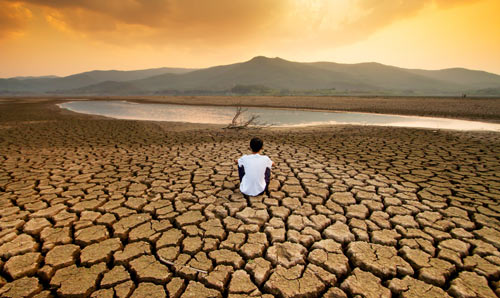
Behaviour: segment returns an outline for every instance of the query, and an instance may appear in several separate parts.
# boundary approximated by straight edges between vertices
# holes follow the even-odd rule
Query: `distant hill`
[[[473,71],[463,68],[449,68],[451,69],[436,70],[432,71],[426,70],[407,70],[410,72],[427,77],[433,79],[458,85],[463,86],[467,86],[471,89],[478,89],[495,87],[500,87],[498,84],[498,80],[499,76],[495,74],[490,73],[483,71]]]
[[[175,75],[167,74],[139,80],[134,82],[137,85],[149,90],[161,90],[161,88],[184,90],[194,89],[209,90],[223,90],[230,89],[237,85],[263,85],[271,88],[280,89],[300,90],[334,88],[341,88],[369,90],[377,89],[377,86],[367,84],[352,77],[348,74],[344,73],[340,73],[312,66],[302,63],[286,61],[280,58],[274,58],[256,57],[251,60],[246,62],[214,67],[203,69],[180,75]]]
[[[424,75],[411,72],[406,69],[375,63],[343,64],[324,62],[318,63],[311,63],[308,65],[315,67],[325,69],[346,75],[348,75],[357,81],[364,82],[371,85],[376,86],[381,90],[403,91],[407,91],[411,90],[430,93],[456,90],[462,87],[451,82],[447,82],[434,78],[430,78]]]
[[[56,93],[62,94],[83,95],[117,95],[140,94],[147,94],[147,91],[142,90],[132,83],[127,82],[105,81],[99,83],[79,88],[67,90],[60,90],[53,92]]]
[[[164,67],[162,68],[158,68],[142,70],[124,71],[110,70],[106,71],[98,70],[81,73],[97,81],[115,81],[119,82],[126,81],[142,79],[154,76],[168,73],[173,74],[180,74],[187,73],[195,69],[177,68],[172,68]]]
[[[57,78],[58,76],[51,75],[47,75],[45,76],[21,76],[13,77],[13,79],[23,80],[28,79],[34,79],[41,78],[39,79],[48,78]]]
[[[496,74],[460,68],[453,68],[433,71],[427,70],[401,68],[375,63],[344,64],[329,62],[301,63],[289,61],[279,58],[270,58],[259,56],[245,62],[200,69],[162,68],[132,71],[92,71],[61,78],[0,79],[0,92],[22,92],[93,95],[158,94],[234,94],[299,95],[303,94],[314,95],[362,94],[373,95],[429,95],[460,96],[464,94],[482,96],[500,96],[500,76]]]
[[[55,92],[60,93],[64,90],[72,90],[71,94],[77,89],[108,81],[122,82],[141,79],[161,74],[169,73],[180,74],[192,71],[194,69],[176,68],[168,68],[158,68],[142,70],[127,71],[107,70],[109,71],[96,70],[63,77],[32,77],[0,79],[0,91],[7,91],[33,93],[53,93]]]

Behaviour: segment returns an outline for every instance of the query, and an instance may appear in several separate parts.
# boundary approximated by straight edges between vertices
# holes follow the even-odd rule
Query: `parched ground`
[[[32,104],[7,102],[0,105],[0,297],[355,297],[497,297],[500,292],[500,133],[438,131],[400,128],[341,126],[294,129],[277,129],[228,131],[219,127],[166,123],[113,120],[59,111],[51,102]],[[260,135],[265,140],[265,151],[275,162],[269,196],[245,197],[239,192],[235,159],[247,152],[249,138]]]

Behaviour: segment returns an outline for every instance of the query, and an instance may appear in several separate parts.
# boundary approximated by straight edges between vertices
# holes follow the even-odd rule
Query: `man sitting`
[[[271,168],[274,164],[268,156],[258,154],[261,152],[263,145],[263,141],[259,138],[253,138],[250,142],[250,146],[252,154],[245,155],[238,159],[238,170],[240,181],[240,191],[244,194],[251,196],[257,196],[269,191],[267,189],[269,184]]]

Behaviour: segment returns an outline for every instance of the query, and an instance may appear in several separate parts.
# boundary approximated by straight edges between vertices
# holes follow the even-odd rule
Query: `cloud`
[[[358,10],[360,11],[360,16],[355,19],[343,22],[339,29],[333,34],[339,38],[339,42],[346,43],[355,42],[364,38],[399,20],[416,14],[430,2],[433,1],[417,0],[407,0],[403,1],[393,0],[359,0],[357,3]]]
[[[430,6],[434,6],[438,9],[448,9],[457,6],[476,2],[484,0],[376,0],[359,0],[355,1],[350,1],[350,5],[340,14],[337,14],[337,19],[332,21],[332,17],[338,9],[337,6],[325,4],[330,1],[325,1],[322,9],[321,20],[316,20],[316,23],[322,24],[314,30],[310,36],[311,44],[327,44],[331,46],[335,46],[353,43],[365,39],[371,35],[398,21],[415,16],[425,8]]]
[[[277,35],[282,37],[282,42],[279,46],[282,51],[291,48],[296,48],[299,44],[302,51],[313,51],[317,49],[328,49],[351,44],[367,39],[372,35],[399,21],[415,17],[425,9],[434,9],[438,10],[449,9],[457,6],[470,4],[486,0],[351,0],[326,1],[318,0],[296,0],[295,13],[289,14],[287,19],[284,23],[277,26]]]
[[[482,0],[310,0],[129,0],[0,0],[8,6],[11,12],[18,10],[25,6],[34,6],[41,7],[46,21],[58,30],[84,36],[90,39],[115,44],[137,44],[162,45],[191,48],[196,47],[229,47],[233,45],[256,47],[263,45],[273,45],[277,48],[285,48],[299,44],[305,48],[319,45],[333,47],[362,40],[396,21],[418,14],[425,6],[434,5],[442,9]],[[23,18],[18,11],[13,17],[0,18],[0,27],[13,29],[22,27]]]
[[[107,16],[110,21],[122,21],[128,23],[134,23],[153,24],[160,19],[165,12],[169,1],[159,0],[109,0],[105,1],[89,0],[73,0],[69,1],[65,0],[24,0],[23,3],[35,5],[53,9],[63,13],[80,12],[84,11],[98,13]],[[13,2],[17,2],[17,0],[12,0]]]
[[[4,38],[13,35],[22,33],[23,29],[27,22],[32,16],[31,11],[25,7],[20,3],[13,3],[4,1],[0,1],[0,38]]]
[[[124,42],[130,42],[141,40],[152,43],[195,42],[211,42],[238,40],[257,33],[273,23],[279,23],[280,16],[286,13],[286,8],[290,2],[286,0],[217,0],[211,1],[189,0],[89,0],[25,0],[24,3],[43,7],[46,19],[57,28],[82,33],[90,37],[112,41],[120,40]]]
[[[481,0],[403,0],[405,1],[397,0],[357,0],[358,7],[363,11],[368,13],[359,21],[377,26],[389,24],[395,20],[417,14],[420,10],[429,5],[435,5],[440,8],[449,8],[464,4],[477,2]]]

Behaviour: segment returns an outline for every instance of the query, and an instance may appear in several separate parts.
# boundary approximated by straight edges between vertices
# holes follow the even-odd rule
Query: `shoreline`
[[[351,112],[408,116],[416,116],[476,121],[491,123],[500,123],[500,98],[447,98],[429,97],[425,98],[389,97],[287,97],[255,97],[193,96],[159,97],[137,97],[133,96],[127,97],[98,97],[88,96],[86,97],[74,97],[70,98],[64,97],[10,98],[0,98],[4,104],[9,102],[30,103],[62,103],[70,101],[86,100],[109,101],[125,101],[139,103],[174,104],[208,106],[235,106],[263,108],[270,108],[327,112]]]
[[[251,126],[258,129],[265,128],[271,128],[294,129],[308,127],[326,127],[340,125],[367,126],[392,127],[439,130],[462,131],[468,131],[472,132],[477,131],[500,132],[500,128],[492,129],[494,128],[486,129],[485,128],[479,129],[448,128],[399,125],[379,124],[355,123],[348,123],[338,122],[340,123],[316,122],[318,123],[304,124],[278,125],[262,126]],[[465,120],[449,118],[422,116],[416,116],[392,114],[379,114],[363,112],[341,111],[310,109],[296,109],[288,108],[266,107],[262,107],[262,109],[278,110],[299,111],[321,112],[328,113],[347,113],[373,115],[394,116],[405,118],[417,118],[420,120],[428,120],[432,121],[437,120],[462,121],[468,121],[479,124],[497,124],[489,122]],[[197,125],[209,125],[224,126],[227,124],[178,121],[143,119],[131,117],[129,118],[123,118],[77,111],[70,108],[60,106],[64,103],[57,103],[56,106],[63,110],[66,110],[75,113],[93,116],[99,116],[117,120],[145,121],[158,122],[170,122],[183,123]],[[136,104],[160,104],[177,105],[182,106],[182,104],[158,103],[154,103],[134,102],[125,100],[121,100],[120,102]],[[212,105],[195,105],[201,107],[221,107],[223,106]],[[66,101],[65,103],[78,101],[70,100],[72,101]]]

